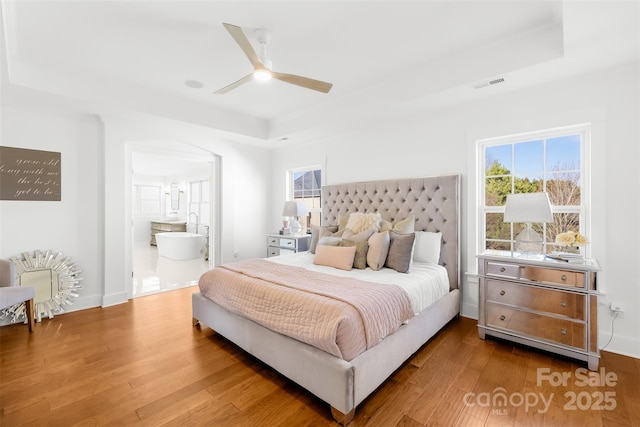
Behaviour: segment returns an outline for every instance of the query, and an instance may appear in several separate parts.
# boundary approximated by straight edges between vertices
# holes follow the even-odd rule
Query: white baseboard
[[[638,359],[640,359],[640,339],[633,337],[618,335],[614,333],[613,337],[607,347],[602,350],[605,351],[622,355]],[[610,333],[601,333],[599,335],[599,343],[601,346],[605,346],[611,337]]]
[[[121,304],[128,302],[128,297],[126,292],[119,293],[107,295],[102,296],[102,302],[101,306],[106,307]]]
[[[463,303],[461,309],[461,316],[477,320],[478,318],[478,308],[477,304]]]

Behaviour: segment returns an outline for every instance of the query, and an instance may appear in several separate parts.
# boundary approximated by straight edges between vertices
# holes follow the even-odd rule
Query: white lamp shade
[[[504,218],[504,222],[523,223],[534,223],[553,222],[553,217],[551,211],[550,202],[547,193],[542,192],[534,193],[511,194],[507,196]]]
[[[284,207],[282,215],[286,217],[290,217],[307,216],[308,210],[304,202],[286,201]]]

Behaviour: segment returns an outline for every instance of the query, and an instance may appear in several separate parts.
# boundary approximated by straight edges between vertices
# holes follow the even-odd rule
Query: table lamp
[[[519,223],[525,223],[526,227],[515,237],[515,250],[522,253],[541,253],[543,246],[543,238],[531,228],[531,223],[544,223],[553,221],[549,199],[547,193],[543,192],[533,193],[511,194],[507,196],[505,208],[504,222]]]

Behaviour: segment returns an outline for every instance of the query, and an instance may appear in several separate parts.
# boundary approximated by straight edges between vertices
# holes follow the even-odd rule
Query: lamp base
[[[515,239],[515,251],[525,254],[538,254],[542,253],[543,247],[543,240],[541,236],[536,232],[532,228],[530,223],[527,223],[527,225]]]
[[[289,229],[292,235],[296,235],[297,236],[301,234],[302,228],[301,224],[300,224],[296,218],[294,218],[290,221],[289,225]]]

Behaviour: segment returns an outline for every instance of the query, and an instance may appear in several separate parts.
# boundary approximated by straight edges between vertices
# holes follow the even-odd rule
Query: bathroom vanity
[[[161,220],[157,221],[151,221],[151,236],[150,245],[157,246],[155,234],[159,233],[166,232],[186,232],[186,221],[172,221]]]

